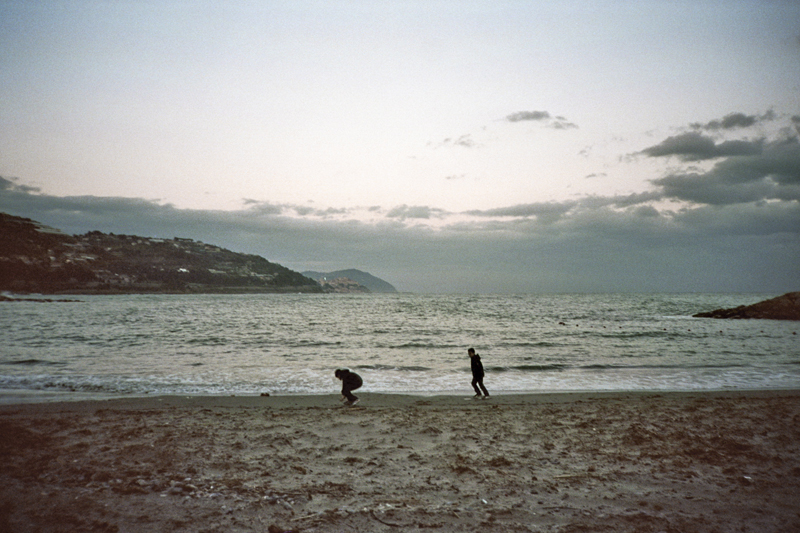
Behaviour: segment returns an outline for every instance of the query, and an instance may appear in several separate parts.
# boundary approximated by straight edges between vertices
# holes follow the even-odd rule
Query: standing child
[[[468,351],[471,361],[471,367],[473,378],[472,385],[476,393],[475,398],[481,398],[481,391],[483,394],[483,399],[489,399],[489,394],[483,383],[484,371],[480,356],[475,352],[474,348],[469,348]]]
[[[346,369],[337,369],[334,376],[342,381],[342,390],[343,400],[346,400],[348,405],[352,406],[359,402],[359,398],[358,398],[350,392],[361,387],[363,382],[361,377],[357,374]]]

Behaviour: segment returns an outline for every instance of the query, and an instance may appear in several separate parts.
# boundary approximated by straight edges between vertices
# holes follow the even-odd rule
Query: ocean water
[[[410,295],[406,294],[340,295],[297,295],[170,295],[76,296],[77,302],[0,302],[0,402],[94,397],[175,394],[318,394],[338,392],[341,383],[332,376],[335,368],[348,367],[364,377],[363,391],[426,394],[472,394],[467,348],[474,347],[481,356],[487,374],[484,381],[490,392],[727,390],[800,388],[800,323],[762,320],[720,320],[691,318],[697,312],[754,303],[777,294]]]

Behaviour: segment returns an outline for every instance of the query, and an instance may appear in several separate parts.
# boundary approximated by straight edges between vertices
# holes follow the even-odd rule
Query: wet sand
[[[486,401],[457,396],[429,397],[362,393],[358,407],[341,407],[337,395],[265,397],[166,397],[100,401],[7,405],[0,408],[0,531],[202,532],[353,531],[499,532],[532,531],[575,532],[800,532],[800,391],[764,391],[741,393],[638,393],[498,395]]]

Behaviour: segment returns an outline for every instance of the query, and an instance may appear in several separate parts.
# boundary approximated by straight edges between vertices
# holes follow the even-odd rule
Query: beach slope
[[[466,532],[473,531],[636,532],[800,531],[800,391],[771,391],[738,393],[625,393],[530,395],[501,395],[485,401],[453,396],[428,397],[363,393],[359,407],[341,407],[335,396],[149,398],[120,400],[13,405],[0,408],[0,531],[203,532],[275,531]]]

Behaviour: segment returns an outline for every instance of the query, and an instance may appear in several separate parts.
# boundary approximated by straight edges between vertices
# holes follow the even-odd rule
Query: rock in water
[[[800,292],[791,292],[775,298],[759,302],[755,304],[728,309],[720,309],[709,312],[700,313],[693,315],[694,317],[711,318],[742,319],[760,319],[791,320],[800,321]]]

